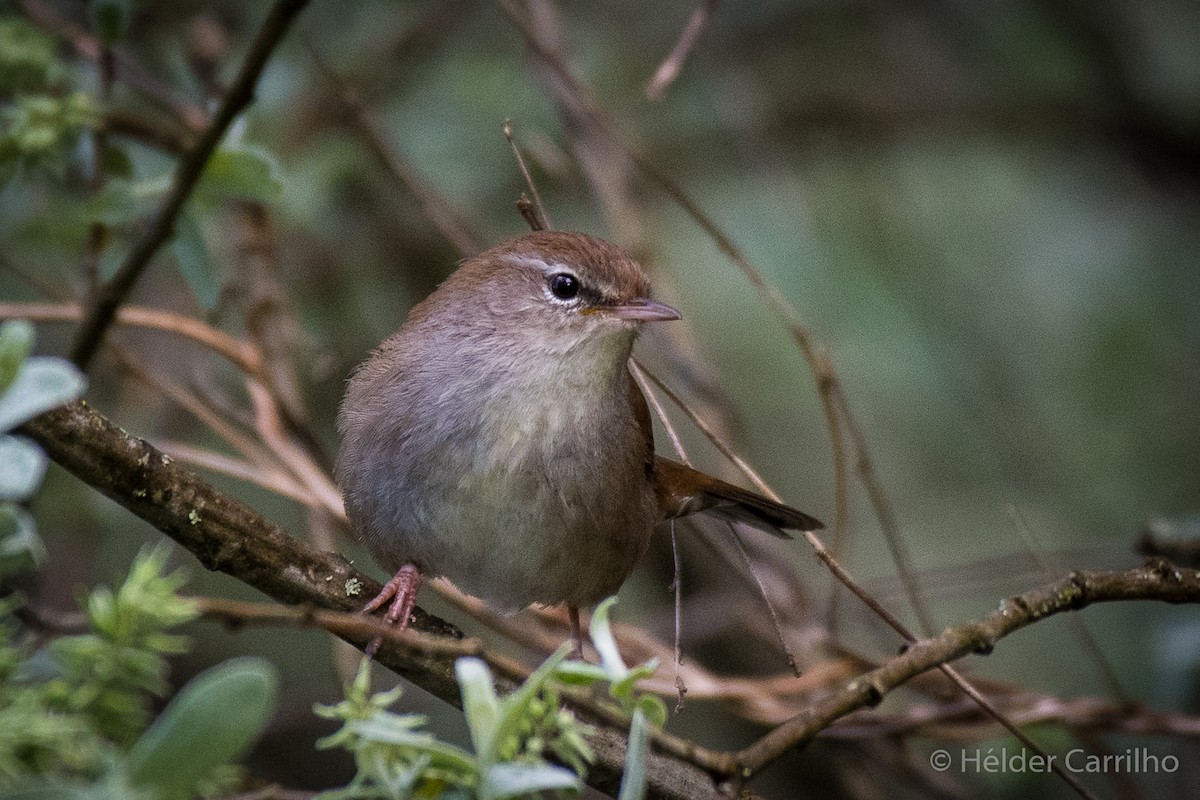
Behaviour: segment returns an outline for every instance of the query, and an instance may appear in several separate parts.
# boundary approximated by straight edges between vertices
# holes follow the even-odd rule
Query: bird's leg
[[[386,623],[397,626],[399,630],[405,630],[408,626],[422,580],[422,574],[415,564],[406,564],[386,583],[380,593],[364,607],[363,612],[369,614],[381,608],[390,601],[388,609],[384,617]],[[367,658],[373,658],[381,645],[382,637],[377,637],[369,644],[365,651]]]
[[[583,638],[580,620],[580,614],[578,606],[572,605],[568,605],[568,612],[572,636],[574,644],[574,657],[580,661],[584,661]]]

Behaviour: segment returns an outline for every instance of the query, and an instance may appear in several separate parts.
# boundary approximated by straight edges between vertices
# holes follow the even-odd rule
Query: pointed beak
[[[680,312],[674,308],[663,303],[643,298],[638,298],[625,304],[605,308],[602,312],[619,319],[635,321],[669,321],[682,319]]]

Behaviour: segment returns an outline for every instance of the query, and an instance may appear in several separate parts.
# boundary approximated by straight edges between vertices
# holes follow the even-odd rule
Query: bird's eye
[[[578,295],[580,288],[580,281],[574,276],[567,273],[557,273],[550,277],[548,285],[552,294],[559,299],[566,300],[572,299]]]

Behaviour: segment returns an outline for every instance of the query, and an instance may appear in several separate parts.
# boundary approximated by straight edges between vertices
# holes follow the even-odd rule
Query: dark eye
[[[568,300],[574,298],[579,292],[580,288],[580,284],[577,278],[567,273],[559,273],[550,277],[549,282],[549,287],[554,296],[563,300]]]

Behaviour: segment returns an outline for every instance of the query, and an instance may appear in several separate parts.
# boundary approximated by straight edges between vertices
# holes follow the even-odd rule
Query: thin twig
[[[680,670],[682,663],[681,633],[682,629],[682,565],[679,553],[678,542],[676,531],[676,518],[671,518],[670,523],[670,539],[674,572],[671,587],[674,602],[673,617],[673,665],[675,673],[675,684],[677,695],[677,699],[674,711],[678,713],[683,710],[688,689],[686,683],[683,679]]]
[[[677,78],[688,55],[695,45],[716,8],[718,0],[704,0],[692,13],[677,42],[668,55],[660,65],[644,89],[647,99],[656,102],[662,100],[666,90]]]
[[[1057,759],[1049,758],[1047,752],[1041,747],[1013,721],[1009,718],[986,697],[973,686],[955,669],[944,663],[937,668],[945,675],[966,695],[987,714],[997,721],[1030,751],[1044,757],[1051,770],[1073,789],[1078,795],[1086,800],[1098,800],[1094,794],[1080,783],[1078,779]]]
[[[638,385],[643,395],[648,401],[655,414],[663,425],[674,450],[681,462],[690,467],[691,463],[680,438],[664,407],[651,388],[648,376],[649,370],[636,359],[630,359],[630,371]],[[654,376],[654,382],[658,385],[663,386],[662,380]]]
[[[788,664],[792,672],[796,677],[800,677],[801,671],[793,653],[785,638],[781,621],[777,611],[761,578],[751,559],[738,530],[732,522],[727,522],[734,544],[743,562],[743,566],[747,569],[757,587],[767,610],[776,636],[777,642],[785,655]]]
[[[511,120],[506,118],[503,125],[503,132],[510,146],[519,168],[529,190],[533,200],[535,214],[539,226],[537,230],[551,230],[553,227],[540,194],[529,170],[525,159],[514,138],[513,127]]]
[[[979,620],[948,628],[935,637],[915,642],[900,655],[850,682],[840,690],[815,703],[791,720],[777,727],[738,754],[738,762],[753,774],[789,750],[806,744],[833,721],[856,709],[876,706],[887,693],[926,670],[973,653],[987,654],[1000,639],[1050,616],[1098,603],[1131,600],[1134,595],[1170,603],[1200,603],[1200,572],[1176,570],[1168,564],[1153,564],[1142,568],[1120,572],[1075,571],[1056,583],[1009,598],[998,609]]]
[[[108,226],[103,222],[96,220],[89,225],[84,258],[86,284],[89,292],[96,292],[100,284],[100,261],[108,239]],[[92,155],[90,190],[94,199],[103,191],[107,182],[107,167],[108,135],[105,126],[98,125],[91,131]],[[111,44],[102,41],[97,66],[97,105],[106,112],[110,103],[115,70],[115,61]]]
[[[175,223],[202,174],[208,161],[236,116],[253,100],[254,88],[266,63],[299,11],[307,4],[308,0],[277,0],[255,38],[238,74],[209,125],[192,150],[180,160],[169,191],[147,232],[136,244],[111,280],[102,285],[92,300],[87,314],[73,343],[70,358],[85,370],[102,344],[104,337],[118,310],[156,253],[172,237]]]
[[[324,508],[324,504],[312,496],[305,487],[281,470],[276,470],[216,452],[199,448],[184,442],[165,440],[159,442],[160,449],[174,459],[201,469],[222,474],[255,485],[312,508]]]
[[[348,122],[355,133],[388,174],[414,197],[421,212],[437,229],[462,257],[469,257],[481,252],[483,238],[467,218],[461,214],[418,172],[416,168],[391,145],[375,123],[358,93],[331,67],[313,42],[306,38],[305,45],[317,69],[334,90],[339,101],[349,113]]]
[[[799,313],[776,286],[768,281],[725,233],[682,188],[628,141],[617,125],[596,111],[588,117],[602,128],[610,139],[624,149],[642,172],[672,198],[714,242],[722,253],[734,263],[757,290],[769,309],[782,322],[804,356],[820,387],[828,385],[830,391],[818,392],[831,434],[837,427],[837,413],[841,413],[855,445],[860,475],[870,494],[898,572],[923,630],[932,631],[933,623],[920,592],[919,583],[889,505],[874,475],[864,439],[840,388],[836,374],[824,371],[832,366],[826,359],[823,363],[812,332],[803,324]],[[526,43],[579,98],[587,98],[588,94],[559,55],[543,43],[529,21],[512,0],[500,0],[500,4],[522,35]]]
[[[174,333],[195,341],[227,359],[242,372],[257,376],[262,359],[257,348],[209,325],[201,320],[164,310],[134,306],[123,306],[117,312],[116,321],[120,324],[159,330]],[[44,322],[77,321],[83,318],[83,309],[79,303],[16,303],[0,302],[0,319],[25,319]]]
[[[762,494],[777,502],[782,502],[782,499],[745,459],[738,454],[704,419],[697,414],[664,382],[653,373],[649,371],[635,359],[632,363],[640,367],[645,376],[682,410],[712,444],[746,476]]]
[[[1127,705],[1133,702],[1123,685],[1113,666],[1105,654],[1102,647],[1081,617],[1072,616],[1068,618],[1070,628],[1084,651],[1089,655],[1107,686],[1112,697]],[[1035,541],[1025,517],[1015,505],[1010,505],[1008,509],[1026,550],[1038,568],[1044,580],[1054,574],[1055,570]]]

